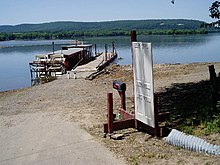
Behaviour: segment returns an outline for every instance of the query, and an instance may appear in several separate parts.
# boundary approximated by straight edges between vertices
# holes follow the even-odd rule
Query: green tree
[[[219,1],[215,1],[215,3],[214,1],[209,9],[210,13],[210,17],[214,19],[219,19],[216,21],[211,23],[213,24],[210,25],[220,27],[220,10],[219,12],[220,2]]]

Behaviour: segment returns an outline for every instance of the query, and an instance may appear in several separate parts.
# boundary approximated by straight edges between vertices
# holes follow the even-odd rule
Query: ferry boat
[[[35,77],[35,78],[49,76],[54,76],[61,75],[73,69],[79,65],[81,65],[89,62],[90,61],[95,59],[97,54],[96,51],[96,46],[92,44],[87,44],[79,43],[81,44],[70,45],[61,47],[61,50],[55,51],[52,52],[52,53],[36,55],[34,61],[29,63],[32,78]],[[95,53],[93,53],[93,49],[95,49]]]
[[[89,75],[85,77],[90,79],[95,77],[107,66],[117,58],[117,54],[114,43],[113,41],[112,46],[112,52],[108,52],[107,44],[105,44],[105,51],[101,53],[97,53],[96,48],[96,44],[85,44],[77,42],[76,44],[72,45],[65,46],[61,46],[61,50],[51,52],[53,53],[36,55],[33,62],[29,63],[31,75],[31,82],[32,86],[43,82],[48,82],[52,78],[61,75],[66,73],[70,75],[71,71],[75,74],[82,71],[78,71],[83,69],[83,72],[87,71]]]

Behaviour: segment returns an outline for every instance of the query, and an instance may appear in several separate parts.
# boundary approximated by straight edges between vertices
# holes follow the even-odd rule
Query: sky
[[[214,0],[175,0],[175,4],[171,4],[171,0],[0,0],[0,25],[14,25],[26,23],[41,23],[59,21],[72,21],[89,22],[93,22],[119,20],[130,20],[163,19],[188,19],[199,20],[209,22],[216,21],[209,17],[209,8],[211,4]]]

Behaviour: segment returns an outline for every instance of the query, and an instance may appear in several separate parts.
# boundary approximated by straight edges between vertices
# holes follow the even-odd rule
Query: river
[[[178,35],[174,36],[160,35],[142,36],[138,36],[138,41],[147,42],[151,42],[153,47],[153,57],[154,63],[181,63],[204,62],[219,62],[220,60],[219,48],[220,38],[220,33],[214,33],[216,34],[196,35]],[[43,54],[47,53],[52,52],[52,40],[41,40],[39,41],[6,41],[0,42],[0,62],[1,60],[0,69],[0,91],[3,91],[17,89],[27,87],[31,85],[30,75],[29,64],[34,58],[36,54]],[[119,64],[124,65],[131,64],[130,37],[94,37],[92,38],[84,38],[78,40],[84,40],[90,43],[96,43],[98,51],[100,52],[104,51],[105,44],[109,44],[109,50],[112,42],[114,41],[116,46],[117,51],[122,60],[115,61]],[[61,45],[70,44],[72,40],[54,40],[55,44],[55,50],[59,50],[61,47]]]

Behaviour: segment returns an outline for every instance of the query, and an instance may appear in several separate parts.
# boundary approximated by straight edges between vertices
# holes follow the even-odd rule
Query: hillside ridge
[[[140,30],[150,30],[154,29],[158,30],[177,29],[184,29],[191,30],[200,29],[205,23],[205,22],[197,20],[179,19],[151,19],[147,20],[120,20],[112,21],[90,22],[84,22],[68,21],[46,22],[48,23],[30,24],[28,23],[16,25],[0,25],[0,32],[3,33],[24,32],[42,32],[40,31],[49,32],[53,32],[74,31],[84,31],[105,30],[133,30],[131,29]]]

